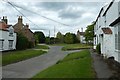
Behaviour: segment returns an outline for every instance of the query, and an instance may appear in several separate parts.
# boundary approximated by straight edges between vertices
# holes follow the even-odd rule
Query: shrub
[[[100,43],[96,46],[96,50],[98,54],[101,54],[101,44]]]
[[[27,43],[29,43],[27,38],[22,34],[18,34],[17,37],[17,42],[16,46],[17,50],[22,50],[27,49],[29,44]]]

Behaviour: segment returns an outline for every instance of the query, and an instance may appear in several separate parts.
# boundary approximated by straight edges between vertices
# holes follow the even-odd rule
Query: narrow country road
[[[27,60],[12,64],[5,66],[2,68],[3,73],[2,76],[4,78],[30,78],[32,77],[41,71],[51,66],[57,62],[58,60],[62,59],[70,52],[72,51],[67,52],[69,51],[61,51],[61,48],[63,47],[59,46],[51,46],[47,54],[44,54],[40,56],[33,58]]]

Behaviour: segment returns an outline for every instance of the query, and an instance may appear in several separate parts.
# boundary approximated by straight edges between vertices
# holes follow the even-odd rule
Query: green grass
[[[65,51],[68,50],[74,50],[85,49],[92,48],[92,46],[87,44],[68,44],[64,45],[65,46],[61,49]]]
[[[59,61],[60,62],[50,67],[45,70],[44,70],[33,77],[32,79],[39,78],[95,78],[95,74],[93,69],[92,66],[92,59],[90,55],[90,52],[88,50],[84,50],[84,51],[72,53],[64,58],[63,60]]]
[[[21,61],[34,57],[41,55],[45,53],[46,53],[46,51],[38,50],[24,50],[20,51],[17,51],[5,52],[5,55],[3,52],[2,59],[2,64],[3,66],[9,64]]]
[[[36,45],[35,49],[48,49],[50,48],[46,45]]]

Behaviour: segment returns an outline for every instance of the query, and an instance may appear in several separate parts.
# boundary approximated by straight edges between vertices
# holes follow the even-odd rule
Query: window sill
[[[115,52],[120,52],[120,50],[115,50]]]

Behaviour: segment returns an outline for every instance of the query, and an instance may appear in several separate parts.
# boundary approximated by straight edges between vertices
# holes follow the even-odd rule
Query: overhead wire
[[[11,2],[7,1],[7,3],[9,3],[11,5],[16,8],[17,7],[30,12],[40,16],[46,19],[60,24],[66,26],[70,26],[70,25],[59,22],[55,20],[42,15],[38,13],[32,11],[24,8],[15,4]],[[24,14],[17,9],[20,13],[22,13],[23,16]]]
[[[40,27],[38,25],[34,23],[27,17],[20,11],[14,6],[11,2],[7,1],[8,5],[9,4],[16,10],[23,16],[28,20],[34,25],[37,27]],[[39,29],[42,30],[47,30],[45,29]]]

